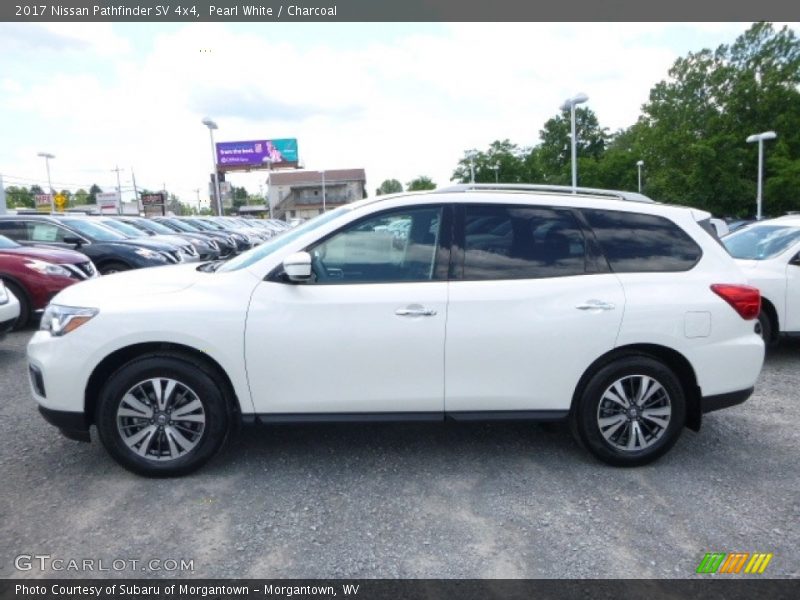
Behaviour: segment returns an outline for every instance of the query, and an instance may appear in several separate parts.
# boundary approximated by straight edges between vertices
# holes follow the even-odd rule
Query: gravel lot
[[[675,448],[654,466],[624,471],[601,465],[576,446],[564,425],[497,424],[461,425],[404,424],[259,427],[245,430],[214,460],[194,476],[173,480],[147,480],[117,467],[98,443],[83,444],[65,439],[39,416],[28,390],[24,347],[32,331],[10,334],[0,345],[0,577],[81,576],[93,573],[16,571],[13,558],[21,554],[46,554],[55,559],[102,559],[108,569],[114,560],[140,560],[136,568],[94,575],[147,576],[175,575],[140,566],[152,559],[193,559],[195,569],[182,575],[197,577],[487,577],[653,577],[690,578],[705,552],[774,552],[767,574],[773,577],[800,577],[800,399],[800,341],[788,341],[769,355],[755,395],[746,404],[706,416],[700,435],[687,430]]]

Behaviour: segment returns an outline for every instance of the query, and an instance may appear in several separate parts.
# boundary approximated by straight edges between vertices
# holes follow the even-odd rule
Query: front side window
[[[437,251],[442,225],[442,208],[425,206],[388,211],[350,224],[332,236],[310,248],[315,284],[378,283],[429,281],[435,278]]]
[[[466,205],[464,219],[464,257],[463,278],[467,280],[525,279],[579,275],[586,273],[586,243],[579,224],[571,211],[546,208],[498,205]]]
[[[755,225],[731,234],[722,240],[732,257],[739,259],[762,260],[775,257],[800,240],[800,228],[792,226],[770,225]]]
[[[59,226],[48,222],[27,222],[27,239],[33,242],[48,243],[57,242],[64,243],[64,236],[69,236],[70,232]]]
[[[702,249],[679,226],[666,218],[654,215],[618,211],[582,209],[612,270],[617,273],[650,272],[671,272],[686,271],[695,266],[702,254]]]

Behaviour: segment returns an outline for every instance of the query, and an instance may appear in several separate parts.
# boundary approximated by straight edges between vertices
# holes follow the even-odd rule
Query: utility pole
[[[134,193],[134,198],[137,204],[137,213],[141,213],[143,207],[140,206],[138,191],[135,180],[135,175],[132,167],[131,169],[132,177],[132,182]]]
[[[7,210],[6,199],[5,189],[3,183],[2,174],[0,174],[0,214],[6,214]]]
[[[121,211],[122,201],[121,194],[121,190],[120,171],[124,171],[124,169],[120,169],[118,165],[110,172],[116,172],[117,180],[118,186],[117,184],[118,198],[117,209],[118,215]]]

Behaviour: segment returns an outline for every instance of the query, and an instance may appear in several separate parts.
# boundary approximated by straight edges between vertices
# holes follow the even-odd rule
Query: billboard
[[[117,192],[100,192],[96,194],[96,203],[100,210],[101,214],[120,214],[120,194]]]
[[[49,213],[51,211],[53,204],[53,198],[51,194],[35,194],[35,203],[37,211]]]
[[[217,166],[220,171],[259,168],[279,168],[296,167],[298,163],[298,147],[296,138],[284,139],[226,142],[216,143]]]

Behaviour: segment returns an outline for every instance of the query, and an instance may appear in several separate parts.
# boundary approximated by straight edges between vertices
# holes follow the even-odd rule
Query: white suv
[[[746,401],[761,370],[765,345],[754,330],[761,299],[710,232],[707,213],[686,208],[627,200],[624,193],[578,190],[577,194],[534,186],[465,186],[425,193],[411,193],[361,201],[330,211],[228,262],[170,267],[119,274],[72,286],[54,298],[28,348],[32,390],[45,418],[73,438],[87,440],[93,423],[107,449],[123,466],[142,474],[183,474],[209,460],[238,422],[280,423],[316,421],[569,419],[578,441],[603,461],[616,465],[641,465],[656,459],[675,443],[685,425],[697,431],[703,413]]]
[[[762,308],[759,317],[763,336],[768,345],[777,342],[780,334],[800,334],[800,216],[792,215],[775,219],[761,221],[739,230],[723,238],[723,242],[742,270],[750,283],[759,289],[762,295]]]

